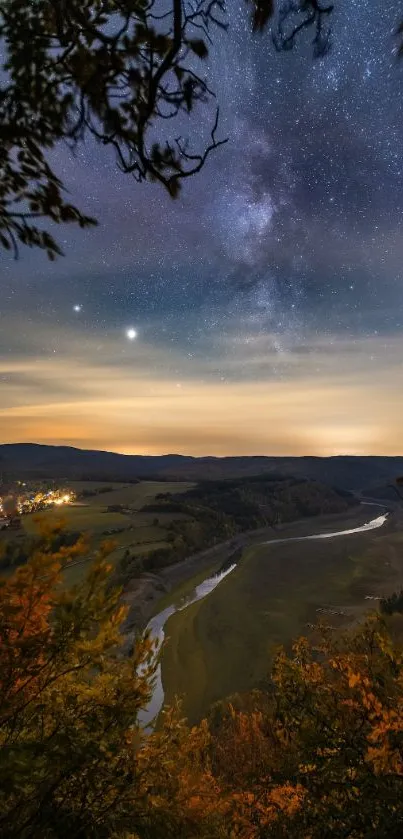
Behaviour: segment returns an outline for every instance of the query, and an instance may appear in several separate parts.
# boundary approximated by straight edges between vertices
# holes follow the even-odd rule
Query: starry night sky
[[[17,263],[2,253],[0,315],[0,440],[59,443],[137,453],[240,454],[402,454],[401,423],[403,404],[403,64],[396,59],[393,31],[400,14],[392,0],[337,0],[333,21],[333,48],[325,58],[313,61],[309,36],[291,53],[277,55],[267,34],[251,36],[247,7],[230,1],[230,32],[218,32],[205,69],[221,106],[220,135],[230,141],[211,156],[202,172],[187,182],[175,203],[156,184],[139,185],[117,170],[112,153],[89,142],[73,158],[66,148],[57,149],[52,159],[79,208],[99,218],[99,228],[85,232],[67,226],[56,231],[66,256],[52,265],[41,252],[23,250]],[[197,134],[210,115],[199,109],[188,123],[188,134]]]

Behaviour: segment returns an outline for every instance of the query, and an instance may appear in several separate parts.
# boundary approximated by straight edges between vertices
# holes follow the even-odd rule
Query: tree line
[[[284,478],[277,475],[260,475],[247,479],[229,479],[201,482],[194,488],[179,494],[159,493],[154,502],[144,505],[141,512],[155,514],[170,513],[173,517],[168,527],[167,544],[149,552],[131,554],[127,549],[120,562],[116,578],[121,584],[146,572],[157,572],[198,552],[230,539],[240,533],[265,527],[275,528],[281,524],[301,518],[329,513],[344,512],[355,501],[349,493],[333,489],[307,479]]]

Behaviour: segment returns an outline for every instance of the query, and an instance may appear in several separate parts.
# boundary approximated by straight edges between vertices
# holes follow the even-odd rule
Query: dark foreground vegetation
[[[399,592],[395,592],[387,598],[382,598],[380,602],[380,609],[383,614],[388,615],[392,615],[396,613],[403,613],[403,591],[402,588]]]
[[[120,655],[120,628],[126,612],[119,605],[119,590],[111,594],[107,547],[101,550],[82,584],[69,590],[59,585],[62,567],[85,551],[84,539],[55,550],[54,533],[47,532],[25,565],[0,585],[0,836],[24,839],[171,839],[264,839],[294,837],[308,839],[373,837],[399,839],[403,824],[403,655],[380,616],[369,617],[354,633],[336,638],[330,630],[319,631],[315,646],[300,638],[289,655],[278,651],[267,690],[233,698],[232,702],[215,705],[204,722],[190,729],[177,709],[166,709],[158,730],[144,734],[138,715],[149,699],[154,666],[150,640],[139,636],[130,658]]]
[[[276,474],[240,479],[203,481],[193,488],[181,493],[159,493],[154,502],[144,505],[141,512],[155,515],[158,522],[158,515],[169,513],[173,516],[168,533],[166,546],[142,555],[132,555],[127,551],[121,561],[118,573],[120,582],[124,582],[146,572],[155,572],[176,563],[193,554],[236,536],[240,533],[264,527],[276,528],[280,524],[311,516],[344,512],[357,503],[349,492],[331,488],[317,482],[302,478],[285,478]]]
[[[46,546],[56,552],[63,548],[72,548],[80,539],[80,533],[76,531],[65,531],[60,523],[52,526],[50,534],[45,530],[34,536],[29,536],[23,539],[8,539],[1,544],[0,549],[0,573],[4,572],[19,566],[25,564],[34,553],[41,550]]]

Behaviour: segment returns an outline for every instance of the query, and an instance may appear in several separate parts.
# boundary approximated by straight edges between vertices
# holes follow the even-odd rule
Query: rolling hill
[[[276,473],[282,476],[303,477],[350,490],[365,490],[370,493],[372,486],[378,490],[403,473],[403,457],[341,456],[325,458],[315,457],[204,457],[198,458],[173,454],[158,456],[125,455],[111,452],[86,450],[65,446],[52,446],[27,443],[0,444],[0,479],[53,478],[72,480],[105,480],[126,481],[142,478],[197,481],[202,480],[249,477],[254,475]]]

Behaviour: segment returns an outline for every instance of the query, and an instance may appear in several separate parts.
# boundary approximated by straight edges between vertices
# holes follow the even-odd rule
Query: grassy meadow
[[[403,587],[403,519],[395,512],[381,529],[322,541],[292,541],[280,544],[261,544],[263,539],[299,537],[315,532],[331,532],[362,524],[381,512],[357,505],[345,512],[287,523],[260,533],[246,535],[241,559],[235,570],[205,599],[174,615],[164,627],[167,641],[162,660],[162,670],[166,702],[172,702],[177,695],[183,697],[183,710],[192,722],[197,721],[217,699],[267,683],[267,676],[276,646],[287,645],[301,633],[313,637],[312,625],[322,618],[338,629],[353,622],[377,604],[367,596],[383,596]],[[117,543],[110,560],[116,565],[127,549],[134,557],[165,547],[171,522],[188,516],[180,512],[141,512],[144,505],[153,503],[159,493],[183,493],[194,485],[187,482],[142,481],[136,484],[88,482],[73,482],[69,485],[80,497],[77,503],[22,517],[22,530],[0,533],[0,541],[21,539],[37,530],[37,518],[63,520],[67,531],[88,533],[89,556],[65,568],[64,579],[67,586],[79,582],[99,545],[108,538]],[[161,577],[168,590],[161,597],[161,590],[148,594],[139,578],[130,588],[137,609],[146,622],[151,609],[155,614],[172,602],[177,603],[226,561],[233,550],[231,537],[226,546],[220,544],[201,555],[162,570]],[[393,618],[396,629],[403,637],[403,619]],[[121,505],[125,511],[107,511],[115,505]]]
[[[170,522],[181,517],[179,513],[142,513],[141,509],[144,505],[153,502],[158,493],[181,492],[191,488],[193,484],[186,482],[172,482],[144,481],[134,484],[113,483],[84,481],[69,483],[69,487],[77,493],[96,491],[106,486],[111,487],[110,491],[84,497],[73,504],[68,504],[22,517],[22,529],[18,531],[5,531],[0,533],[1,541],[22,539],[27,535],[33,535],[38,530],[38,518],[64,522],[66,530],[82,532],[88,534],[90,550],[87,558],[65,569],[64,578],[67,584],[73,584],[79,581],[94,553],[101,543],[108,539],[116,542],[116,547],[110,557],[111,563],[116,564],[127,548],[133,554],[143,554],[165,546]],[[113,505],[123,505],[126,512],[108,512],[107,508]],[[109,534],[108,531],[115,531],[119,532]]]
[[[380,530],[325,540],[254,546],[246,548],[236,569],[205,599],[174,615],[165,627],[167,643],[162,661],[163,680],[167,702],[171,702],[176,694],[183,698],[183,710],[192,722],[200,718],[212,702],[238,691],[245,691],[265,683],[275,649],[280,644],[288,645],[301,634],[313,638],[315,631],[309,626],[323,619],[337,629],[351,624],[367,611],[376,607],[376,601],[367,600],[367,596],[381,596],[403,587],[403,521],[398,525],[390,521]]]

